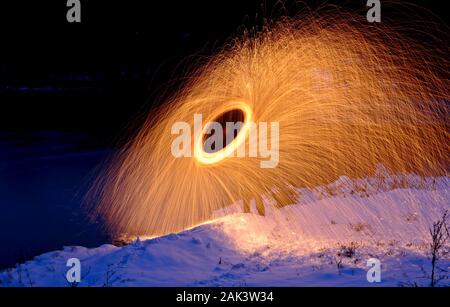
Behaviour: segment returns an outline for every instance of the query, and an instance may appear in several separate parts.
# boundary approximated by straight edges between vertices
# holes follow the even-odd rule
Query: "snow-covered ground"
[[[32,260],[0,273],[0,286],[70,286],[65,277],[68,269],[66,263],[69,258],[78,258],[81,262],[81,286],[425,286],[429,286],[431,265],[429,249],[430,240],[429,227],[442,216],[444,211],[450,209],[450,177],[422,178],[414,176],[393,176],[380,173],[370,178],[352,181],[344,177],[329,185],[310,191],[302,188],[298,204],[278,209],[266,201],[266,216],[239,212],[241,207],[237,204],[217,213],[217,217],[206,223],[180,233],[146,240],[142,238],[123,246],[103,245],[97,248],[71,247],[37,256]],[[438,286],[450,286],[450,248],[448,242],[438,262]],[[366,278],[368,258],[378,258],[381,262],[381,283],[369,283]]]

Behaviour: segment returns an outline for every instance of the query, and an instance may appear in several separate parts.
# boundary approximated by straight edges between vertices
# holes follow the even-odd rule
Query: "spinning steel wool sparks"
[[[181,230],[211,219],[213,212],[241,200],[247,203],[254,199],[261,214],[263,210],[262,197],[273,200],[279,207],[295,203],[297,198],[296,188],[324,185],[343,175],[358,178],[371,175],[379,164],[396,173],[413,173],[424,176],[446,175],[448,165],[449,141],[446,119],[448,115],[449,85],[444,75],[448,70],[447,59],[425,46],[403,37],[394,29],[382,24],[374,26],[351,15],[325,14],[321,16],[311,13],[308,18],[286,19],[267,25],[256,34],[245,34],[192,74],[182,90],[174,95],[167,104],[151,117],[99,178],[92,191],[95,196],[95,213],[104,217],[111,232],[144,235],[159,235]],[[203,132],[193,134],[191,145],[195,154],[190,157],[174,157],[170,151],[175,136],[170,132],[174,123],[182,121],[193,125],[194,114],[201,114],[205,124],[234,109],[242,110],[244,123],[232,142],[219,151],[205,152]],[[242,144],[249,151],[249,122],[279,123],[279,163],[273,168],[260,168],[261,156],[229,156]]]

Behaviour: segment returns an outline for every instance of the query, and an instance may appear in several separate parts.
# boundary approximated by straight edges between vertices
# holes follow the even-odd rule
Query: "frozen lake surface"
[[[95,246],[107,242],[107,238],[98,227],[87,222],[81,209],[81,203],[88,181],[92,177],[94,169],[107,155],[108,151],[93,147],[87,135],[56,132],[22,133],[6,133],[2,132],[0,138],[0,268],[12,266],[17,262],[21,262],[43,252],[61,248],[65,245],[75,245]]]

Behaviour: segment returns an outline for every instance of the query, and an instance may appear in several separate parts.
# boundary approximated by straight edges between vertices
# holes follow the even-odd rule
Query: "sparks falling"
[[[351,178],[369,177],[380,163],[392,172],[434,176],[447,174],[449,142],[446,120],[448,114],[449,84],[441,74],[448,66],[446,59],[435,56],[428,46],[423,46],[404,38],[393,29],[383,25],[372,26],[350,15],[311,15],[296,19],[285,19],[267,25],[256,34],[245,34],[191,74],[183,89],[172,97],[156,114],[152,114],[140,131],[117,156],[96,183],[93,192],[96,196],[95,213],[104,217],[111,232],[153,236],[179,231],[210,219],[214,211],[242,200],[246,203],[254,200],[259,210],[263,212],[262,197],[273,200],[279,206],[285,206],[296,202],[296,187],[310,188],[329,183],[343,174]],[[238,100],[254,122],[278,122],[280,131],[279,140],[279,163],[276,168],[260,168],[260,158],[250,157],[211,158],[208,163],[200,163],[195,157],[175,158],[171,153],[172,134],[171,127],[177,120],[192,123],[194,113],[202,114],[204,119],[211,119],[235,107]],[[202,147],[192,141],[193,148]]]

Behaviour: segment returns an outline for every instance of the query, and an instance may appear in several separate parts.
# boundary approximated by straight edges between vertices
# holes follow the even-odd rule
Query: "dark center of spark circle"
[[[233,109],[223,113],[217,117],[212,121],[218,123],[222,127],[221,131],[215,131],[215,129],[212,129],[210,134],[204,133],[202,141],[203,141],[203,148],[205,152],[209,153],[213,153],[217,152],[221,150],[231,143],[237,136],[242,127],[245,117],[245,115],[243,111],[239,109]],[[214,139],[219,139],[214,137],[216,133],[222,133],[222,142],[211,141]],[[207,125],[211,125],[208,122]],[[210,140],[207,142],[208,138]]]

